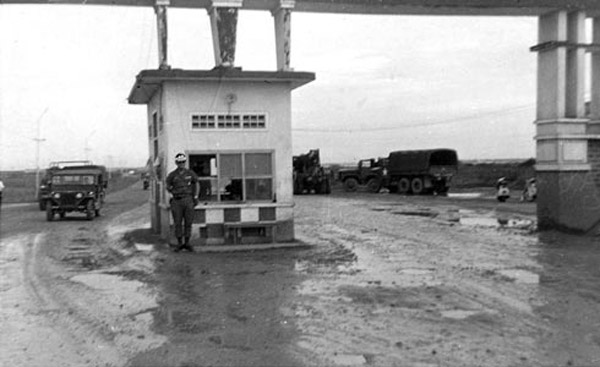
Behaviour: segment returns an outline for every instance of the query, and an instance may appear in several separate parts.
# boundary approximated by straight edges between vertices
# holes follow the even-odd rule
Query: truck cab
[[[355,168],[341,169],[338,173],[338,179],[343,183],[345,191],[350,192],[357,191],[360,185],[367,185],[367,190],[371,192],[378,192],[385,183],[387,178],[386,158],[371,158],[360,160]]]

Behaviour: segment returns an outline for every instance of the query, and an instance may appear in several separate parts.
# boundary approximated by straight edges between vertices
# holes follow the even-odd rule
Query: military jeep
[[[104,203],[105,192],[108,178],[105,166],[91,165],[70,167],[53,172],[51,179],[51,189],[46,202],[46,216],[48,221],[52,221],[57,213],[62,220],[68,212],[76,212],[85,213],[87,219],[91,220],[96,216],[100,216],[100,211]]]

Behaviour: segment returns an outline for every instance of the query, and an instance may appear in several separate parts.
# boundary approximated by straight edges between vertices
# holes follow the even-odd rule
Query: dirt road
[[[147,193],[136,186],[108,197],[105,214],[90,222],[76,216],[51,223],[33,205],[3,207],[0,219],[0,319],[0,366],[488,366],[600,366],[600,239],[535,231],[535,204],[516,202],[498,203],[491,197],[464,193],[443,197],[418,197],[362,193],[296,197],[296,235],[302,246],[292,249],[228,253],[171,253],[148,229]]]

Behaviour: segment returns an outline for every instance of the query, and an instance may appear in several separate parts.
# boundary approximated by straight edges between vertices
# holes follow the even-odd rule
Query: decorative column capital
[[[213,45],[215,60],[215,67],[234,67],[237,30],[238,12],[242,5],[243,0],[220,0],[213,1],[211,7],[207,10],[211,21],[211,25],[213,40]]]
[[[209,13],[214,9],[217,8],[241,8],[243,4],[243,0],[212,0],[211,3],[210,7],[207,9]]]
[[[276,4],[271,10],[272,15],[275,15],[278,11],[286,9],[290,10],[294,9],[296,2],[295,0],[279,0]]]

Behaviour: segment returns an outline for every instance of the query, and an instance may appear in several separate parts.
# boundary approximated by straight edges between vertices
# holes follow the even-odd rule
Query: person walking
[[[178,252],[185,249],[193,253],[193,248],[189,243],[191,235],[191,227],[194,215],[194,208],[198,201],[199,190],[198,177],[194,172],[186,168],[187,156],[183,153],[178,153],[175,157],[176,169],[169,173],[166,179],[166,189],[172,196],[170,200],[170,205],[174,223],[174,230],[177,241],[177,245],[173,251]]]

